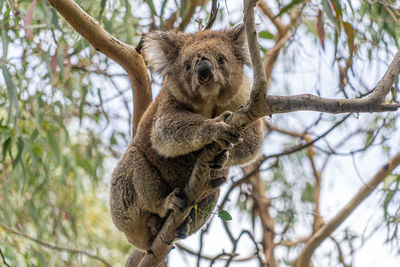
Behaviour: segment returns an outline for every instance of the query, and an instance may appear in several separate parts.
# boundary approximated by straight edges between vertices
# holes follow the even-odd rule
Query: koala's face
[[[179,34],[171,32],[153,32],[146,36],[144,43],[144,53],[146,61],[152,70],[163,75],[171,86],[168,87],[175,95],[178,94],[185,98],[193,99],[200,98],[205,99],[212,96],[216,96],[226,99],[233,97],[240,86],[242,82],[244,64],[248,64],[248,55],[245,47],[246,39],[243,25],[239,25],[229,30],[221,31],[206,31],[193,34]]]

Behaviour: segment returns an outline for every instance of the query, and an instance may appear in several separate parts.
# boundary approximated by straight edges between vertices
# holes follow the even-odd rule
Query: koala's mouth
[[[208,83],[206,84],[201,84],[200,89],[201,90],[207,92],[211,92],[209,93],[216,91],[220,88],[220,85],[217,83]]]

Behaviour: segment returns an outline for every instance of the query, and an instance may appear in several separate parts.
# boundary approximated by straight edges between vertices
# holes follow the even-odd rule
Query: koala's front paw
[[[164,205],[167,207],[164,207],[168,210],[177,211],[183,211],[188,205],[188,201],[186,196],[181,188],[175,188],[168,196],[165,201]]]
[[[216,188],[220,186],[227,181],[226,177],[218,177],[220,178],[216,178],[209,180],[209,184],[211,188]]]
[[[211,169],[220,169],[224,166],[228,159],[228,153],[230,153],[226,150],[224,150],[224,151],[216,155],[215,158],[209,161],[207,161],[207,163]]]
[[[240,139],[240,131],[234,126],[230,125],[226,122],[228,118],[232,115],[232,112],[228,111],[226,111],[220,115],[216,118],[215,117],[215,122],[213,126],[214,131],[213,136],[213,140],[219,144],[223,149],[228,150],[232,149],[234,145],[238,143]]]

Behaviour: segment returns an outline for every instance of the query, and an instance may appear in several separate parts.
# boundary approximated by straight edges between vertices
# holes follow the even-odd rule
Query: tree
[[[335,245],[327,250],[338,257],[331,259],[327,256],[313,258],[315,265],[327,259],[350,267],[355,244],[365,242],[362,234],[337,227],[379,186],[380,206],[380,231],[386,233],[388,242],[398,242],[399,211],[398,207],[400,174],[394,170],[400,163],[396,131],[399,120],[395,110],[400,107],[397,93],[400,67],[400,55],[393,52],[398,46],[400,14],[395,3],[387,1],[323,1],[258,1],[256,8],[261,29],[257,35],[254,26],[254,6],[257,1],[245,1],[243,11],[253,67],[254,81],[251,103],[234,114],[231,123],[242,128],[256,118],[266,116],[266,151],[275,146],[277,153],[266,152],[255,164],[235,171],[241,174],[231,179],[219,205],[219,216],[226,220],[230,217],[225,210],[229,199],[237,198],[236,208],[251,216],[253,231],[244,230],[237,234],[232,232],[231,223],[223,221],[233,251],[207,257],[202,253],[203,237],[213,221],[201,232],[199,250],[195,251],[179,243],[177,247],[196,256],[199,265],[202,260],[225,261],[227,266],[237,260],[236,250],[240,239],[247,235],[254,246],[253,258],[262,266],[276,266],[280,263],[295,266],[309,266],[312,255],[325,239]],[[159,80],[153,77],[149,78],[140,53],[133,47],[122,42],[140,44],[140,35],[150,30],[179,30],[202,25],[201,19],[210,18],[206,27],[211,27],[214,19],[226,28],[233,15],[217,11],[217,1],[183,1],[179,3],[171,1],[100,1],[83,1],[79,3],[86,13],[70,0],[50,1],[54,9],[47,1],[8,1],[0,3],[3,50],[0,113],[3,168],[0,173],[2,210],[0,214],[2,246],[0,250],[4,264],[42,264],[101,263],[109,265],[125,260],[130,248],[113,227],[107,212],[106,201],[101,195],[107,188],[106,178],[110,173],[110,160],[118,158],[130,139],[130,128],[134,129],[151,98],[150,82],[155,86]],[[333,168],[334,157],[351,158],[362,181],[369,164],[360,159],[374,155],[375,174],[369,173],[367,181],[343,209],[334,209],[334,215],[328,217],[321,207],[322,189]],[[320,68],[311,75],[319,77],[314,83],[313,94],[292,96],[301,87],[279,76],[279,71],[297,71],[294,66],[305,67],[304,57],[313,65],[314,58],[329,58],[329,62],[318,62],[333,71],[332,83],[321,82],[328,74]],[[153,266],[164,259],[172,247],[156,239],[153,252],[142,259],[142,266]],[[174,221],[168,219],[160,234],[166,241],[188,211],[173,215]],[[368,68],[386,65],[385,75],[372,81],[362,72],[363,64]],[[133,87],[134,114],[126,94],[131,88],[122,82],[128,77]],[[273,116],[298,110],[317,110],[302,117],[292,113]],[[307,51],[306,44],[311,46],[319,55],[305,56],[297,53]],[[229,10],[231,3],[221,3],[221,9]],[[118,125],[127,121],[130,126],[122,130]],[[299,237],[301,228],[306,228],[306,237]],[[342,116],[323,113],[356,113]],[[280,96],[285,82],[287,96]],[[268,142],[279,137],[278,146]],[[116,103],[125,107],[125,112],[115,107]],[[383,112],[377,114],[359,115],[365,112]],[[129,74],[124,75],[117,63]],[[202,188],[190,183],[189,188]],[[206,158],[212,149],[203,153]]]

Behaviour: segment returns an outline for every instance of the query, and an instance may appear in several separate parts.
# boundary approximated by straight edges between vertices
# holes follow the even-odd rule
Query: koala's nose
[[[195,69],[200,83],[204,85],[204,84],[208,84],[212,82],[213,78],[212,68],[212,64],[209,60],[205,58],[201,58],[196,64]]]

